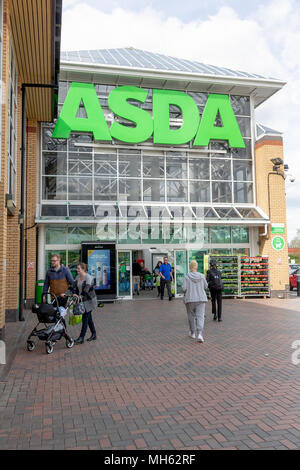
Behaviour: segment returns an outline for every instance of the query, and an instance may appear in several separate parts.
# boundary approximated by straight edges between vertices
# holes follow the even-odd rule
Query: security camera
[[[290,182],[294,182],[296,178],[291,174],[286,174],[285,177],[286,180],[287,178]]]
[[[279,157],[271,159],[271,161],[274,165],[275,166],[279,166],[283,164],[283,160],[280,158]]]

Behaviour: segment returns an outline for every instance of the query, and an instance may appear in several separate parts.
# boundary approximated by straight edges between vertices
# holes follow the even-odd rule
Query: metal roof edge
[[[172,79],[180,77],[185,77],[190,80],[191,79],[212,80],[219,82],[225,81],[227,83],[239,83],[253,85],[259,84],[266,87],[276,86],[279,90],[288,83],[282,80],[269,78],[239,77],[235,76],[231,77],[226,76],[193,72],[188,72],[172,70],[168,70],[147,68],[122,66],[118,65],[98,64],[65,61],[61,60],[60,65],[60,71],[80,71],[90,73],[94,73],[98,71],[116,75],[119,74],[138,73],[141,77],[145,74],[151,74],[145,76],[154,78],[159,75],[165,77],[169,76]]]

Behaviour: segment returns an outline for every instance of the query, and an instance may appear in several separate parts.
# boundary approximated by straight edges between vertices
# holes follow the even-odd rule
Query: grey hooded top
[[[205,277],[202,273],[196,272],[189,272],[184,278],[182,286],[182,290],[184,294],[184,303],[199,302],[207,302],[207,296],[205,290],[208,286]]]

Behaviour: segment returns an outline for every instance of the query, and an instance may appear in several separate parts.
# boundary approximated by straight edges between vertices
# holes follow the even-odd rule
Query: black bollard
[[[297,275],[296,273],[297,281],[297,296],[299,296],[300,298],[300,273],[298,273]]]

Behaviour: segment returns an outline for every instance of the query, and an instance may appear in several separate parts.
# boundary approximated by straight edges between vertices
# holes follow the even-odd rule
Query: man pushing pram
[[[66,291],[69,289],[73,292],[75,287],[75,283],[69,268],[61,264],[61,258],[59,254],[54,254],[51,258],[51,268],[47,271],[44,284],[42,296],[42,302],[45,302],[49,288],[50,288],[50,293],[55,295],[57,298],[59,306],[65,307],[67,303]]]

